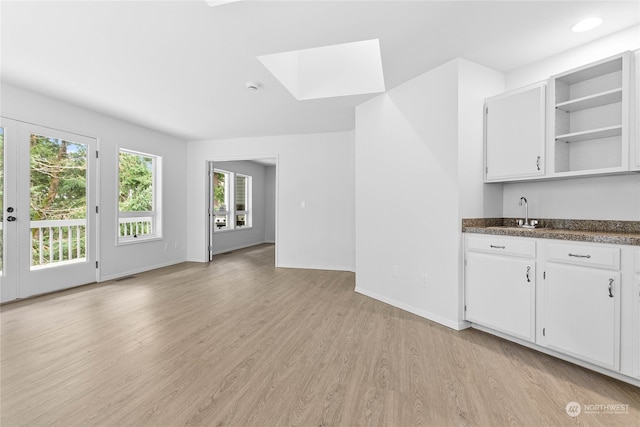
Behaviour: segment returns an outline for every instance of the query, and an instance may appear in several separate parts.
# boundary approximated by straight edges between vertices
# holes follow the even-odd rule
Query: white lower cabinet
[[[636,285],[635,290],[635,300],[634,304],[636,310],[634,318],[635,332],[635,337],[636,341],[634,345],[635,377],[640,379],[640,273],[635,275],[635,281]]]
[[[635,270],[634,283],[632,289],[632,305],[635,311],[633,317],[633,325],[632,336],[635,341],[632,346],[633,361],[634,361],[633,371],[636,378],[640,379],[640,249],[637,249],[635,253]]]
[[[640,250],[629,246],[489,235],[465,233],[465,319],[481,329],[534,348],[638,385],[640,377]]]
[[[621,291],[620,270],[620,248],[606,246],[551,242],[546,245],[544,271],[543,298],[542,344],[572,356],[609,369],[618,370],[620,365],[620,297]]]
[[[470,252],[467,256],[466,319],[472,322],[487,326],[529,341],[534,341],[535,327],[534,319],[535,307],[535,262],[532,260]]]
[[[466,255],[465,320],[529,341],[535,341],[535,258],[535,243],[527,240],[489,236],[472,235],[466,240],[469,250]]]
[[[619,287],[620,283],[620,272],[570,265],[547,263],[545,269],[543,311],[544,315],[542,343],[548,347],[592,363],[611,369],[617,370],[619,366],[620,313],[619,309],[620,297]]]

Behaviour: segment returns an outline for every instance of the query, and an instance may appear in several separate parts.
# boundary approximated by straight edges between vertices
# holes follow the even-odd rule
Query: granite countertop
[[[517,228],[517,218],[476,218],[476,219],[462,219],[462,232],[485,234],[537,238],[602,243],[631,245],[640,246],[640,221],[577,220],[555,219],[539,219],[539,224],[537,228],[533,229]]]

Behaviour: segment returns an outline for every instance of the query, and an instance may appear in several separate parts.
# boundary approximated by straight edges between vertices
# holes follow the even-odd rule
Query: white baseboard
[[[294,264],[279,263],[276,267],[283,268],[301,269],[318,270],[337,271],[354,272],[353,267],[338,266],[316,265]]]
[[[508,341],[514,342],[529,348],[583,367],[617,379],[636,386],[636,387],[640,387],[640,380],[626,375],[622,373],[610,370],[570,356],[546,347],[514,337],[499,331],[496,331],[478,324],[473,324],[472,328],[497,336]]]
[[[179,260],[175,260],[164,263],[156,264],[153,265],[118,273],[102,276],[97,280],[98,283],[116,279],[128,276],[169,266],[182,263],[187,262],[187,258]]]
[[[213,256],[219,255],[233,251],[247,248],[267,243],[271,243],[270,242],[266,242],[262,241],[263,242],[255,242],[242,245],[234,246],[217,251],[215,250],[214,249]]]
[[[417,315],[426,319],[433,321],[442,325],[458,331],[465,329],[471,326],[467,321],[456,321],[431,313],[427,311],[405,303],[395,300],[368,290],[356,287],[355,292],[359,293],[385,303]]]

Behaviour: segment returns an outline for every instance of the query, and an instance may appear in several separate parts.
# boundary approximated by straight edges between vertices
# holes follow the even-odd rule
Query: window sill
[[[143,243],[159,241],[164,240],[164,238],[162,237],[152,236],[150,237],[144,237],[132,238],[124,240],[122,240],[119,237],[116,243],[116,246],[125,246],[138,244]]]
[[[244,227],[231,229],[218,229],[214,230],[214,234],[223,233],[235,232],[239,232],[247,230],[250,230],[254,227],[249,226],[248,227]]]

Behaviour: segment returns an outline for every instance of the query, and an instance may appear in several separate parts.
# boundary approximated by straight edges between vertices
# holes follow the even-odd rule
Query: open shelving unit
[[[582,175],[623,171],[627,169],[628,155],[629,54],[626,53],[552,77],[550,81],[551,95],[553,101],[552,126],[553,134],[551,140],[554,144],[550,148],[554,156],[554,175]]]

